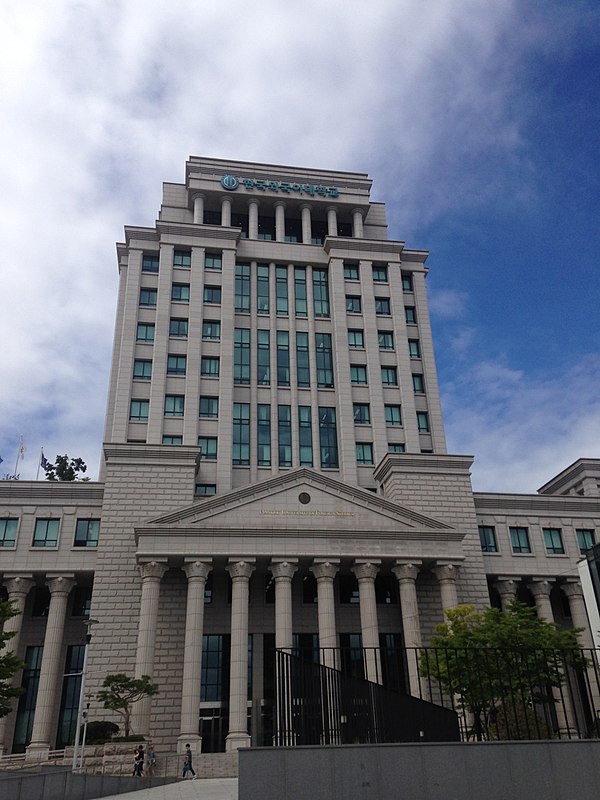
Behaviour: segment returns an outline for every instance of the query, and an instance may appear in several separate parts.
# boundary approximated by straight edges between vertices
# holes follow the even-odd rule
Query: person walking
[[[143,745],[139,745],[137,749],[135,754],[134,765],[134,776],[141,777],[143,776],[144,762],[145,754]]]
[[[195,780],[197,776],[193,768],[192,761],[192,757],[193,759],[191,748],[189,742],[186,746],[186,750],[184,758],[182,777],[185,778],[189,772],[192,774],[192,780]]]
[[[147,776],[154,776],[157,763],[156,754],[152,743],[149,743],[146,755],[147,755]]]

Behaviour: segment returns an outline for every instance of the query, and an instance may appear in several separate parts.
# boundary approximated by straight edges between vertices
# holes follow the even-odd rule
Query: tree
[[[139,678],[131,678],[124,673],[108,674],[102,684],[104,688],[97,693],[98,700],[103,703],[104,708],[115,711],[123,717],[124,731],[126,737],[130,735],[131,729],[131,719],[132,705],[143,698],[156,695],[159,690],[157,685],[151,682],[150,676],[144,675]]]
[[[47,463],[44,468],[47,480],[54,481],[72,481],[81,480],[86,481],[90,478],[80,478],[78,473],[86,473],[87,467],[82,458],[69,458],[67,454],[62,456],[57,455],[54,464]]]
[[[505,612],[493,607],[479,613],[469,604],[445,611],[446,622],[438,625],[430,647],[421,651],[419,664],[421,676],[437,681],[443,691],[454,697],[459,709],[473,714],[473,733],[477,739],[490,738],[547,738],[549,729],[548,714],[541,719],[536,709],[547,708],[555,702],[552,692],[566,681],[569,669],[582,670],[587,663],[577,639],[579,630],[560,630],[554,624],[537,617],[534,609],[514,600]]]
[[[19,687],[13,686],[11,680],[15,673],[24,667],[24,663],[18,660],[14,654],[9,652],[9,653],[0,654],[0,717],[6,716],[12,709],[12,703],[15,698],[22,694],[23,690]],[[5,648],[8,641],[15,635],[14,632],[4,632],[3,628],[6,621],[18,614],[9,601],[0,601],[0,651]]]

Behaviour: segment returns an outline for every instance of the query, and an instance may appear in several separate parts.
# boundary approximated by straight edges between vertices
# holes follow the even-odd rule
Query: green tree
[[[12,679],[15,673],[24,667],[24,663],[18,660],[13,653],[8,653],[0,654],[0,717],[6,716],[12,709],[12,701],[21,694],[23,690],[19,687],[12,686]],[[13,606],[7,601],[0,601],[0,651],[5,648],[7,643],[15,634],[11,632],[4,632],[3,629],[5,622],[17,614]]]
[[[54,481],[72,481],[81,480],[86,481],[90,478],[81,478],[79,473],[86,473],[87,467],[82,458],[69,458],[66,454],[61,456],[57,455],[54,465],[49,463],[44,468],[47,480]]]
[[[157,685],[151,682],[150,676],[144,675],[139,678],[132,678],[123,673],[108,674],[103,681],[103,687],[97,694],[98,700],[103,703],[104,708],[114,711],[123,717],[124,732],[126,737],[130,735],[132,706],[142,698],[156,695],[159,690]]]
[[[473,714],[473,733],[476,738],[548,738],[548,719],[541,719],[536,709],[547,707],[554,702],[551,688],[563,685],[568,669],[583,669],[587,663],[578,640],[579,629],[562,630],[537,616],[534,609],[514,600],[505,612],[490,607],[479,614],[470,604],[445,611],[446,621],[437,626],[430,647],[421,651],[419,667],[421,676],[436,681],[442,690],[455,698],[460,709]]]

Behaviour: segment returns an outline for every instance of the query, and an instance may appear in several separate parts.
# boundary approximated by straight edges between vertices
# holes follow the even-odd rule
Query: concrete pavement
[[[186,779],[174,783],[152,788],[142,789],[133,792],[105,797],[101,800],[238,800],[238,778],[217,778],[203,779],[199,778],[195,780]]]

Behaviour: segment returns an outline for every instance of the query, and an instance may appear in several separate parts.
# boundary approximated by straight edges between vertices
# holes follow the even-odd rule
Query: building
[[[3,749],[38,756],[73,739],[86,617],[96,618],[89,656],[90,718],[107,718],[92,697],[107,673],[150,674],[161,694],[136,706],[133,726],[165,750],[191,742],[197,752],[229,750],[272,742],[275,648],[309,648],[333,664],[337,646],[351,659],[365,647],[396,660],[397,673],[383,676],[403,692],[416,691],[416,674],[402,666],[401,651],[427,642],[444,609],[466,601],[482,607],[520,597],[560,624],[585,628],[584,644],[592,644],[576,562],[595,543],[600,524],[600,460],[580,459],[533,495],[473,493],[470,480],[471,456],[447,454],[425,289],[427,253],[388,239],[385,206],[370,199],[371,182],[367,175],[190,157],[184,184],[166,183],[159,218],[152,228],[126,227],[125,242],[117,246],[120,281],[102,468],[99,483],[0,483],[0,566],[4,591],[23,613],[8,623],[17,634],[11,643],[27,666],[19,680],[26,689],[14,712],[0,723]],[[380,664],[359,657],[364,676],[378,681]]]

